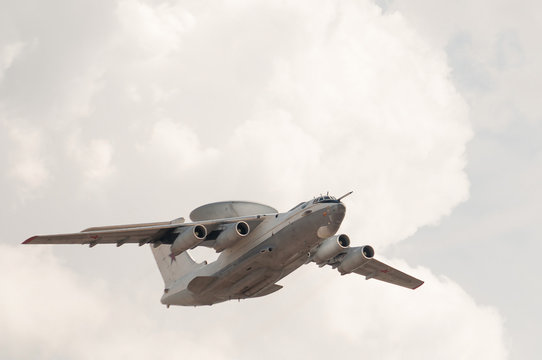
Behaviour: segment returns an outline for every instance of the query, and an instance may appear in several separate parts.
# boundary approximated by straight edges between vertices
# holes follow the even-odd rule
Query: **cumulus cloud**
[[[473,123],[479,128],[494,131],[509,131],[508,126],[523,118],[533,122],[540,118],[541,112],[537,99],[541,84],[531,79],[540,78],[541,72],[539,65],[542,55],[537,50],[538,40],[536,35],[540,25],[532,20],[531,14],[539,11],[537,2],[530,2],[521,7],[517,7],[511,2],[505,0],[470,3],[452,3],[444,1],[433,1],[429,3],[417,0],[411,1],[395,0],[387,3],[387,12],[401,12],[411,20],[411,24],[431,42],[447,49],[454,72],[456,82],[472,107]]]
[[[138,310],[133,304],[137,297],[135,293],[112,292],[111,285],[97,279],[84,278],[58,262],[48,249],[16,248],[12,246],[0,245],[0,278],[4,288],[13,290],[2,293],[0,300],[0,320],[2,324],[0,344],[0,356],[5,358],[29,359],[37,357],[45,359],[68,358],[76,359],[129,357],[135,359],[146,359],[150,357],[164,359],[171,355],[171,347],[158,345],[163,343],[174,344],[188,348],[192,345],[190,337],[180,337],[170,328],[162,328],[159,322],[151,321],[146,312]],[[215,349],[205,346],[189,351],[195,356],[210,358],[218,356],[219,352]]]
[[[72,123],[74,119],[83,118],[89,118],[92,114],[93,107],[92,105],[93,97],[99,90],[104,72],[97,66],[90,66],[89,68],[73,77],[70,81],[69,87],[71,91],[62,100],[62,105],[59,110],[65,113],[65,117]]]
[[[14,178],[17,183],[16,187],[25,197],[29,195],[40,187],[45,185],[50,178],[50,172],[46,166],[42,155],[43,147],[43,136],[42,132],[35,128],[30,126],[16,126],[6,121],[4,127],[8,132],[14,150],[11,154],[9,175]]]
[[[84,178],[87,183],[101,183],[113,174],[115,168],[112,161],[114,149],[110,142],[104,139],[93,139],[86,141],[80,134],[80,132],[75,132],[70,138],[68,142],[68,152],[82,172]]]
[[[51,86],[52,97],[64,96],[72,88],[80,89],[75,99],[60,107],[61,114],[78,114],[72,123],[54,122],[56,127],[44,129],[44,136],[62,138],[56,170],[74,162],[77,173],[64,178],[73,188],[86,192],[80,181],[103,184],[115,174],[116,181],[93,188],[102,194],[111,217],[138,212],[137,216],[186,216],[193,207],[208,201],[240,199],[264,202],[284,210],[307,198],[328,190],[334,194],[356,190],[347,203],[349,213],[342,230],[350,234],[355,243],[371,243],[379,249],[402,240],[423,225],[435,223],[468,197],[468,181],[465,174],[465,146],[471,135],[467,106],[450,82],[450,71],[443,51],[424,42],[399,14],[385,15],[370,1],[304,2],[273,4],[242,1],[161,5],[142,1],[124,1],[108,11],[114,18],[100,33],[108,36],[97,43],[93,62],[76,56],[73,68],[51,75],[62,83],[62,91]],[[253,358],[256,354],[274,357],[287,353],[326,358],[337,355],[357,353],[380,358],[396,358],[402,349],[406,358],[476,357],[484,347],[495,349],[494,359],[504,358],[501,317],[493,310],[476,304],[458,286],[425,270],[400,264],[401,268],[425,279],[427,284],[415,293],[353,278],[339,277],[336,272],[308,267],[284,280],[285,289],[267,298],[195,309],[162,309],[157,300],[160,290],[144,281],[136,287],[116,279],[114,266],[105,262],[92,274],[119,286],[103,285],[58,264],[56,258],[27,254],[45,275],[41,289],[65,288],[60,292],[46,294],[68,308],[61,322],[79,339],[63,351],[49,337],[35,337],[35,348],[73,358],[88,358],[83,341],[91,340],[96,354],[119,355],[126,351],[135,356],[169,357],[172,353],[205,357]],[[77,74],[95,85],[88,88],[57,74]],[[27,276],[9,283],[16,289],[26,282],[30,289],[39,286]],[[6,338],[15,344],[26,343],[12,326]],[[485,337],[473,344],[471,329],[486,329]],[[29,316],[44,308],[39,303],[20,303],[32,309]],[[80,304],[92,304],[87,332],[86,316]],[[104,213],[91,201],[84,213]],[[5,250],[21,262],[23,250]],[[74,44],[73,53],[88,51],[84,44]],[[60,110],[43,106],[48,119]],[[119,258],[123,269],[134,267],[132,262]],[[18,310],[10,321],[29,318]],[[43,214],[43,221],[60,221],[52,214]],[[62,318],[64,311],[54,306],[51,312]],[[15,109],[22,101],[10,100],[6,104]],[[111,316],[119,320],[104,325],[103,319]],[[68,199],[63,199],[62,206],[77,206]],[[260,325],[255,335],[245,330]],[[145,337],[136,330],[142,322]],[[43,193],[53,200],[59,193]],[[420,345],[431,334],[434,341]],[[18,275],[0,273],[13,279]],[[83,290],[79,283],[90,283]],[[7,307],[18,307],[16,300]]]
[[[153,358],[164,359],[171,356],[171,346],[184,356],[248,359],[256,357],[271,359],[281,356],[310,356],[314,358],[326,358],[360,353],[369,358],[456,359],[488,358],[503,359],[506,352],[503,346],[502,320],[494,309],[476,304],[466,293],[451,280],[433,275],[428,269],[408,267],[404,262],[392,261],[407,271],[419,273],[426,281],[426,285],[415,292],[353,277],[341,277],[334,271],[308,266],[286,281],[287,288],[267,298],[221,304],[212,307],[168,309],[153,307],[152,294],[158,288],[149,284],[149,279],[142,277],[137,285],[115,291],[112,284],[101,279],[83,277],[59,262],[48,249],[20,248],[2,245],[0,249],[0,278],[5,288],[18,290],[3,294],[0,300],[0,319],[2,326],[0,355],[12,358],[82,358],[130,356],[135,359]]]
[[[0,300],[2,304],[0,317],[2,322],[2,351],[3,357],[17,358],[44,355],[49,359],[53,353],[69,348],[73,352],[72,343],[63,340],[71,337],[77,344],[74,348],[82,345],[79,340],[73,339],[72,334],[83,323],[89,330],[103,325],[106,320],[107,307],[103,300],[104,289],[99,284],[79,281],[76,275],[60,265],[50,252],[42,249],[27,249],[23,252],[13,247],[2,245],[0,253],[1,261],[2,285],[13,291],[4,292]],[[10,270],[14,266],[18,271]]]
[[[217,150],[210,145],[202,145],[199,136],[187,126],[181,123],[176,123],[170,120],[161,120],[153,125],[148,144],[148,146],[140,148],[142,152],[146,152],[151,157],[151,161],[155,161],[162,164],[164,172],[178,170],[182,173],[184,171],[188,171],[195,166],[207,163],[217,156]]]
[[[135,61],[133,71],[123,75],[130,84],[126,95],[139,107],[144,103],[153,102],[152,125],[146,124],[137,115],[133,121],[142,123],[140,129],[152,134],[149,149],[157,164],[168,158],[172,174],[188,188],[201,184],[202,179],[213,179],[218,170],[222,177],[218,189],[226,196],[258,197],[260,201],[273,201],[278,208],[288,208],[294,198],[298,200],[323,192],[356,190],[356,196],[350,199],[355,218],[365,219],[359,236],[380,245],[396,242],[415,232],[420,226],[437,221],[468,196],[468,182],[463,171],[465,144],[471,136],[467,107],[450,82],[448,69],[443,51],[432,49],[411,30],[400,15],[382,16],[378,8],[369,3],[341,3],[334,6],[326,2],[317,9],[309,10],[299,4],[267,8],[259,21],[254,21],[260,10],[237,3],[231,6],[223,4],[203,9],[187,6],[186,11],[192,15],[195,24],[178,34],[174,43],[183,43],[178,51],[172,52],[158,65]],[[183,172],[190,157],[198,171]],[[232,191],[243,179],[252,185]],[[277,190],[261,193],[260,188]],[[145,74],[155,74],[150,82]],[[129,11],[122,6],[118,12]]]
[[[322,145],[301,127],[293,121],[292,114],[280,109],[279,110],[259,115],[258,120],[248,121],[239,126],[226,146],[224,153],[232,156],[235,161],[230,162],[231,175],[232,180],[230,186],[243,182],[253,183],[266,188],[269,193],[280,193],[287,189],[286,193],[299,196],[304,193],[308,178],[317,172],[321,163]],[[249,195],[255,197],[257,193]]]
[[[367,339],[365,350],[382,359],[410,358],[425,359],[437,358],[442,359],[477,359],[481,358],[504,359],[507,353],[503,328],[503,321],[495,307],[477,305],[468,294],[450,279],[432,274],[428,269],[409,267],[405,261],[385,260],[410,273],[416,273],[427,282],[413,294],[402,296],[401,289],[390,287],[371,281],[355,284],[355,279],[330,283],[329,296],[338,296],[341,300],[341,307],[329,311],[327,315],[334,332],[341,338],[353,344],[362,339]],[[352,328],[345,327],[342,319],[360,319],[358,325]],[[368,324],[362,322],[369,312],[373,321]],[[383,343],[389,345],[390,349],[383,354],[381,347]],[[471,341],[474,337],[478,341]]]
[[[138,56],[149,56],[153,59],[159,59],[169,55],[171,52],[178,51],[180,46],[179,37],[183,33],[191,29],[195,24],[195,20],[191,13],[184,8],[179,4],[162,3],[155,6],[143,1],[131,0],[119,1],[117,10],[117,14],[122,30],[122,41],[129,41],[128,46],[134,50],[140,50],[135,54]]]
[[[24,47],[24,43],[20,42],[13,42],[15,43],[10,43],[3,45],[0,51],[0,82],[4,75],[4,73],[8,70],[15,60],[21,53]]]

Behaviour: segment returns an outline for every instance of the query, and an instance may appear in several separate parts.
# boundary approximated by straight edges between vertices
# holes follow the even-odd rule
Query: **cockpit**
[[[332,196],[326,195],[324,196],[320,196],[316,198],[312,201],[313,204],[320,203],[338,203],[341,201]]]
[[[321,195],[311,200],[306,202],[302,202],[297,205],[288,211],[292,211],[298,209],[296,208],[300,208],[304,209],[307,206],[311,204],[324,203],[339,203],[341,199],[336,199],[335,197],[327,195]]]

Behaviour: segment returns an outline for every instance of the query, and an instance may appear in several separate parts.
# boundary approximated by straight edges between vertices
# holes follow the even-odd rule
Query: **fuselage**
[[[217,260],[208,264],[203,264],[195,270],[183,276],[168,288],[162,297],[161,302],[167,305],[208,305],[233,299],[241,299],[266,295],[282,288],[275,283],[308,261],[309,253],[323,241],[337,232],[344,218],[345,206],[338,200],[325,196],[303,203],[284,213],[261,215],[262,221],[246,237],[241,239],[233,246],[222,251]]]

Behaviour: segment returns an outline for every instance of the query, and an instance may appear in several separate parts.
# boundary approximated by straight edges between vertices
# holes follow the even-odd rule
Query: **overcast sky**
[[[30,359],[157,358],[174,357],[248,359],[366,357],[372,359],[539,359],[542,291],[536,266],[541,249],[542,171],[540,88],[542,54],[536,17],[542,10],[538,2],[484,1],[294,1],[290,2],[250,1],[0,1],[0,275],[0,358]],[[90,226],[169,220],[183,216],[199,205],[220,200],[246,200],[265,203],[283,211],[319,193],[343,194],[355,190],[346,200],[347,216],[341,228],[355,245],[372,244],[378,257],[427,282],[414,292],[308,264],[282,281],[283,290],[264,298],[197,308],[165,307],[159,303],[163,284],[150,250],[138,247],[20,246],[31,235],[79,231]]]

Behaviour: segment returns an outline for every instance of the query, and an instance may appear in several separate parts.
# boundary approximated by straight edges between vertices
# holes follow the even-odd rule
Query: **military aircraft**
[[[338,199],[328,195],[320,196],[297,205],[287,212],[281,213],[269,206],[253,202],[239,201],[216,202],[201,206],[192,211],[190,215],[192,222],[186,223],[183,218],[165,222],[96,227],[89,228],[78,233],[54,235],[33,236],[22,244],[83,244],[92,247],[98,244],[114,244],[118,247],[126,243],[149,244],[166,286],[160,302],[166,305],[182,305],[189,306],[210,305],[228,300],[261,297],[275,292],[282,288],[277,282],[304,264],[314,262],[321,267],[328,265],[338,270],[341,275],[352,273],[363,275],[367,279],[375,279],[412,289],[418,288],[423,282],[373,258],[375,250],[370,246],[350,247],[350,238],[344,234],[336,234],[344,218],[346,208],[341,200],[353,192],[349,192]],[[220,254],[215,261],[198,263],[190,256],[189,251],[200,246],[213,248]]]

